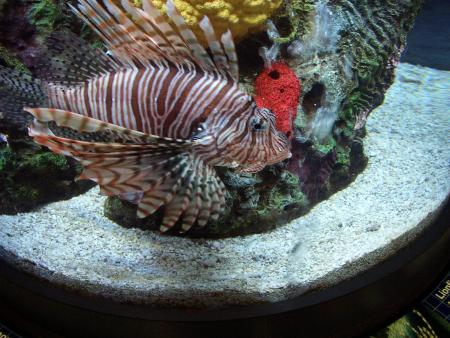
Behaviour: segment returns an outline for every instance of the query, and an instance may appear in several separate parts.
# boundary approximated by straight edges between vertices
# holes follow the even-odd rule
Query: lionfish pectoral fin
[[[168,0],[166,4],[167,10],[167,17],[160,12],[149,0],[142,0],[142,9],[135,7],[127,0],[120,0],[121,8],[110,0],[97,1],[79,0],[77,7],[69,5],[73,11],[101,38],[117,61],[117,64],[136,66],[137,64],[146,65],[152,60],[166,60],[176,64],[182,64],[188,62],[194,63],[208,72],[222,75],[237,82],[239,75],[236,50],[230,31],[225,32],[219,41],[208,18],[203,19],[200,26],[205,36],[212,54],[212,60],[206,50],[200,43],[176,8],[173,0]]]
[[[59,109],[45,108],[30,108],[26,107],[24,110],[34,116],[35,120],[41,123],[50,122],[54,122],[59,127],[66,127],[81,133],[94,133],[107,132],[116,143],[128,143],[138,145],[143,144],[152,145],[159,148],[176,147],[186,148],[195,144],[189,140],[175,139],[146,134],[141,132],[122,127],[82,115]],[[37,132],[36,125],[38,124],[34,123],[30,127],[30,135]]]
[[[47,135],[51,136],[55,136],[53,132],[49,129],[48,123],[44,122],[41,122],[35,119],[36,120],[32,121],[28,128],[29,134],[29,136]]]
[[[213,168],[205,164],[200,160],[191,154],[185,154],[186,157],[173,166],[166,177],[148,190],[143,192],[143,196],[138,205],[138,216],[142,218],[150,215],[163,205],[165,206],[165,212],[160,229],[163,232],[167,231],[173,227],[180,219],[181,223],[181,228],[180,232],[187,232],[196,222],[200,226],[206,225],[209,220],[217,220],[221,212],[225,206],[225,187]]]
[[[70,156],[80,161],[84,168],[79,179],[89,179],[98,183],[103,194],[110,196],[118,196],[134,203],[138,204],[138,217],[143,218],[149,216],[164,205],[165,212],[161,228],[162,232],[168,230],[180,219],[183,232],[189,230],[196,221],[201,226],[205,225],[209,219],[216,220],[225,205],[225,187],[213,168],[207,165],[193,154],[192,150],[195,145],[192,141],[164,138],[145,134],[65,111],[52,109],[27,109],[36,119],[29,128],[29,133],[36,143],[47,147],[54,152]],[[55,136],[45,123],[53,120],[58,126],[74,128],[81,132],[95,132],[107,129],[116,137],[117,143],[88,142]]]

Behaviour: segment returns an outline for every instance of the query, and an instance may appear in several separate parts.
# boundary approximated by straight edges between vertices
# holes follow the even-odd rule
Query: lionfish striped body
[[[50,98],[49,106],[69,111],[149,134],[172,138],[189,139],[194,133],[197,127],[214,111],[225,111],[232,112],[232,103],[240,100],[248,102],[248,97],[240,91],[236,84],[225,81],[219,77],[194,68],[172,66],[168,64],[156,63],[143,67],[137,67],[120,69],[112,73],[103,74],[90,79],[85,85],[70,89],[56,91]]]
[[[42,79],[42,86],[47,98],[47,108],[26,108],[35,118],[28,131],[37,143],[49,147],[52,151],[76,158],[85,166],[80,178],[97,181],[103,193],[121,198],[138,204],[138,217],[146,217],[165,205],[165,214],[161,227],[162,231],[169,230],[179,219],[185,232],[196,222],[202,227],[209,219],[216,220],[225,204],[225,188],[213,166],[233,167],[242,172],[256,172],[269,165],[289,157],[287,138],[275,129],[275,118],[269,110],[257,108],[252,98],[239,89],[237,60],[230,32],[225,33],[219,42],[207,17],[200,24],[209,45],[211,57],[187,27],[171,0],[167,4],[167,12],[173,23],[168,23],[163,15],[147,1],[143,1],[143,9],[135,8],[126,0],[120,2],[126,13],[110,1],[80,0],[77,8],[72,8],[103,40],[110,52],[110,56],[98,52],[72,50],[76,60],[63,76],[49,74]],[[71,129],[83,134],[109,134],[110,142],[93,142],[67,137],[48,126],[47,121],[55,124],[62,130]],[[65,43],[64,48],[78,48]]]

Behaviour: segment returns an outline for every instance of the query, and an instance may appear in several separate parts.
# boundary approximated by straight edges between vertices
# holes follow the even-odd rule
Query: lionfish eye
[[[251,120],[251,126],[253,131],[261,131],[267,129],[267,123],[260,118],[258,117],[256,117]]]
[[[197,132],[201,132],[205,130],[206,130],[206,124],[204,123],[200,123],[197,128]]]
[[[192,136],[192,140],[200,139],[205,134],[204,132],[206,131],[207,127],[206,123],[202,122],[204,123],[200,123],[197,127],[192,133],[191,138]]]

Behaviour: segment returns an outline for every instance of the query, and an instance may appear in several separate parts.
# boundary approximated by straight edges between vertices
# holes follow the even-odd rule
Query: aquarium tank
[[[422,235],[446,203],[450,190],[450,72],[441,67],[427,67],[400,58],[425,0],[247,0],[141,0],[76,0],[0,1],[0,252],[3,261],[40,282],[81,298],[100,299],[157,310],[186,309],[205,312],[287,301],[333,287],[376,266]]]

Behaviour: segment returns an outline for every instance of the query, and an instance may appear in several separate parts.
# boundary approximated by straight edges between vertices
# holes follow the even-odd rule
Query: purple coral
[[[39,61],[40,52],[36,29],[29,21],[28,14],[30,3],[19,3],[12,5],[6,5],[2,12],[2,17],[0,21],[0,44],[7,48],[11,52],[19,57],[22,62],[29,68],[32,69]]]
[[[301,189],[312,203],[316,202],[324,191],[325,185],[331,174],[336,161],[336,151],[333,150],[326,154],[321,154],[320,152],[314,151],[306,145],[294,142],[292,148],[292,157],[289,162],[288,167],[289,171],[300,178],[300,185]]]

